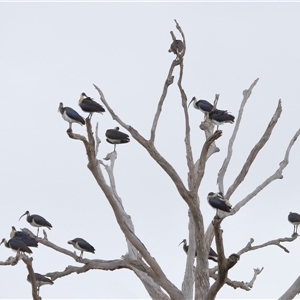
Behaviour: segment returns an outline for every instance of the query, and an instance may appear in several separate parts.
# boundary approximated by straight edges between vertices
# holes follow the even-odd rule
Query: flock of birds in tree
[[[81,93],[78,104],[83,111],[89,114],[88,118],[91,119],[93,113],[101,113],[105,112],[104,107],[95,101],[90,97],[88,97],[85,93]],[[72,123],[77,123],[81,125],[85,125],[85,119],[77,112],[73,108],[69,107],[64,107],[62,102],[60,102],[59,107],[59,111],[62,115],[63,119],[69,123],[69,127],[68,132],[72,132]],[[114,144],[114,152],[117,144],[121,144],[128,143],[130,140],[129,135],[120,131],[118,126],[113,129],[108,129],[105,134],[107,143]]]
[[[217,109],[209,102],[205,100],[198,100],[194,96],[189,104],[193,103],[194,108],[204,113],[206,120],[210,120],[213,124],[218,126],[227,123],[234,123],[235,117],[227,112],[227,110],[221,110]],[[10,248],[14,251],[22,253],[32,254],[30,247],[38,247],[38,242],[36,238],[23,231],[17,231],[13,225],[8,242],[4,237],[0,244],[1,246],[2,242],[7,248]],[[89,113],[87,118],[91,119],[93,113],[102,113],[106,111],[102,106],[84,93],[81,93],[78,103],[83,112]],[[210,192],[207,197],[208,202],[216,211],[216,216],[218,216],[218,210],[230,213],[232,206],[227,198],[226,200],[221,192],[216,193]],[[81,125],[85,125],[85,120],[80,114],[70,107],[64,107],[62,101],[59,105],[59,110],[64,120],[69,123],[69,127],[68,132],[72,132],[72,123],[77,123]],[[114,144],[114,151],[117,144],[129,143],[130,139],[128,135],[122,132],[117,128],[107,130],[105,135],[108,143]],[[44,217],[35,214],[31,216],[28,210],[19,219],[26,215],[26,219],[28,223],[37,228],[37,238],[39,231],[39,227],[45,227],[51,230],[52,226]],[[67,242],[76,249],[81,251],[80,257],[82,258],[84,252],[95,253],[95,248],[82,238],[76,238]],[[178,40],[174,40],[170,47],[169,52],[172,52],[179,57],[184,53],[184,45],[182,41]],[[53,281],[45,276],[38,273],[34,273],[37,285],[37,293],[42,285],[48,284],[52,285]],[[288,220],[293,224],[294,228],[293,235],[297,235],[297,229],[300,222],[300,214],[292,212],[288,216]],[[207,258],[216,262],[218,261],[218,255],[211,247]],[[183,250],[188,254],[188,246],[185,238],[179,245],[183,243]],[[30,276],[28,275],[27,279],[30,283]],[[197,256],[197,250],[194,255]]]
[[[26,215],[26,219],[29,224],[37,228],[37,234],[35,238],[26,232],[22,231],[17,231],[13,225],[10,235],[10,239],[7,241],[4,237],[0,244],[4,244],[7,248],[11,248],[13,251],[18,252],[24,254],[32,254],[31,248],[38,248],[38,240],[37,240],[40,227],[45,227],[51,230],[52,226],[45,218],[41,216],[36,214],[30,215],[29,211],[26,211],[19,219]],[[81,238],[76,238],[67,242],[72,245],[77,249],[81,251],[80,258],[84,257],[83,256],[83,252],[95,253],[95,248],[91,245],[85,240]],[[54,282],[45,276],[38,273],[34,273],[36,281],[37,287],[37,293],[39,296],[39,290],[42,285],[50,284],[51,286]],[[27,279],[30,283],[30,277],[28,273]]]
[[[235,117],[226,110],[220,110],[215,107],[211,103],[206,100],[199,100],[195,97],[193,97],[188,106],[193,102],[194,108],[201,111],[205,116],[205,120],[209,120],[215,125],[217,125],[217,130],[220,125],[227,123],[234,124]],[[218,214],[218,210],[230,213],[232,206],[227,198],[226,200],[221,192],[216,193],[210,192],[207,197],[208,202],[212,207],[216,209],[216,217]],[[184,43],[180,40],[174,40],[171,45],[169,50],[170,54],[172,52],[179,58],[183,56],[184,50]],[[297,230],[300,223],[300,214],[294,212],[290,212],[288,216],[288,221],[292,223],[294,227],[293,235],[291,236],[298,235]],[[215,251],[211,248],[210,248],[208,260],[209,259],[217,261],[217,255]],[[183,250],[187,253],[189,247],[185,238],[179,245],[183,243]],[[194,256],[197,257],[197,251]]]

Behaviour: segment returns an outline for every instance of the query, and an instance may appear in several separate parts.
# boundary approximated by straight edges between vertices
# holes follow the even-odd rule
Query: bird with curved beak
[[[83,255],[83,251],[93,253],[95,253],[95,248],[86,241],[84,239],[80,238],[76,238],[67,242],[70,244],[74,246],[74,248],[75,248],[81,251],[81,253],[80,257],[82,258]]]
[[[62,102],[60,102],[58,110],[61,114],[63,119],[69,123],[69,130],[72,131],[72,123],[77,123],[81,125],[85,125],[85,121],[83,117],[78,114],[75,110],[69,107],[64,107]]]
[[[83,92],[84,93],[81,93],[79,101],[78,100],[78,105],[80,106],[83,111],[89,113],[89,117],[91,120],[92,115],[94,112],[101,113],[101,114],[106,111],[105,110],[102,105],[101,105],[88,96]]]
[[[30,215],[29,211],[27,211],[18,219],[20,220],[23,216],[27,215],[26,219],[28,223],[35,227],[38,227],[37,232],[37,237],[39,232],[39,227],[46,227],[50,230],[52,227],[52,225],[45,219],[41,216],[35,214],[31,215]]]
[[[299,214],[294,212],[290,212],[288,216],[288,221],[293,224],[294,228],[293,235],[298,235],[297,230],[298,227],[300,223],[300,216]]]
[[[119,132],[119,127],[115,127],[114,129],[108,129],[105,134],[107,139],[105,140],[109,143],[114,144],[114,152],[116,148],[116,144],[120,144],[127,143],[130,141],[129,135],[126,134],[120,131]]]
[[[192,102],[195,109],[199,110],[205,114],[210,112],[213,108],[213,105],[209,102],[206,100],[197,100],[194,96],[190,102],[189,101],[188,108]]]
[[[41,286],[46,285],[52,285],[55,283],[52,280],[46,277],[45,276],[38,273],[34,273],[35,278],[37,287],[37,294],[39,297],[39,291]],[[31,279],[29,274],[28,273],[27,280],[30,284],[31,283]]]
[[[38,247],[38,243],[35,238],[31,237],[28,233],[21,231],[17,231],[15,227],[13,226],[12,225],[12,230],[10,234],[11,239],[16,239],[21,241],[26,245],[29,247]]]
[[[218,261],[218,256],[216,252],[210,247],[210,250],[208,255],[208,259],[212,260],[216,262]],[[177,246],[180,246],[183,242],[183,249],[186,254],[188,254],[189,245],[187,245],[187,243],[186,239],[182,239],[184,240]],[[195,257],[197,257],[197,251],[195,251]]]
[[[19,251],[19,252],[31,254],[32,252],[30,248],[21,241],[14,238],[8,241],[4,238],[3,238],[0,244],[1,246],[2,242],[5,246],[5,247],[10,248],[14,251],[16,252]]]
[[[225,212],[230,212],[232,207],[232,206],[227,198],[226,200],[221,192],[217,193],[210,192],[207,197],[208,202],[212,207],[216,209],[216,217],[218,214],[218,210],[221,210]]]
[[[169,53],[173,52],[178,57],[182,55],[184,51],[184,43],[180,40],[174,40],[170,46],[170,49],[168,51]]]

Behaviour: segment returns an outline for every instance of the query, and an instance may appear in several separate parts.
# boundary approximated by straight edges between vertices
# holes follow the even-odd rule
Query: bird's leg
[[[83,254],[83,250],[81,250],[81,253],[80,258],[82,258]]]
[[[39,296],[39,291],[40,287],[38,285],[37,290],[37,296]]]
[[[37,238],[39,233],[39,228],[38,226],[37,233]]]
[[[73,123],[69,122],[69,130],[72,131],[72,124]]]
[[[116,152],[116,144],[114,144],[114,152]]]

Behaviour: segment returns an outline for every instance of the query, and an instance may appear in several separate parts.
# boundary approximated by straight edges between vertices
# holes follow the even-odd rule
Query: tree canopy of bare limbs
[[[207,117],[199,126],[206,138],[200,153],[193,153],[191,144],[189,115],[186,94],[182,85],[185,51],[187,46],[184,34],[180,26],[175,20],[177,30],[181,36],[183,47],[177,52],[168,72],[153,120],[148,139],[140,134],[138,130],[123,120],[119,114],[111,107],[102,90],[98,86],[94,85],[106,110],[120,127],[128,131],[133,139],[137,141],[170,178],[174,184],[181,198],[188,205],[189,227],[189,246],[187,254],[185,273],[181,287],[176,286],[169,280],[164,271],[135,232],[134,225],[131,218],[126,211],[121,198],[118,193],[115,182],[114,171],[117,155],[115,151],[108,153],[105,161],[97,158],[100,141],[98,134],[98,123],[94,133],[90,118],[86,119],[86,136],[75,133],[71,130],[67,131],[69,138],[82,142],[87,155],[88,167],[112,208],[117,222],[127,241],[128,252],[119,259],[112,260],[90,259],[79,257],[73,252],[60,247],[49,240],[45,232],[42,238],[36,238],[39,243],[74,259],[80,266],[67,266],[64,270],[56,271],[50,271],[45,275],[54,281],[74,273],[82,273],[92,270],[108,270],[113,271],[124,268],[132,271],[140,280],[152,299],[204,299],[211,300],[215,298],[224,285],[248,291],[252,289],[255,281],[264,268],[255,268],[252,279],[248,282],[232,280],[228,275],[229,270],[237,264],[241,256],[250,251],[274,245],[288,252],[284,244],[295,240],[298,235],[271,240],[255,246],[253,238],[241,249],[225,257],[224,246],[221,225],[229,216],[233,216],[246,206],[256,195],[274,181],[283,177],[282,173],[288,164],[290,151],[298,137],[300,133],[300,129],[296,132],[287,146],[285,154],[276,171],[267,178],[251,192],[232,207],[230,213],[223,212],[214,218],[209,226],[205,229],[198,193],[205,171],[207,161],[214,154],[218,152],[217,141],[222,138],[222,130],[215,130],[215,126]],[[156,135],[163,105],[170,85],[174,83],[174,69],[179,67],[178,89],[184,114],[186,162],[188,169],[187,182],[183,182],[174,168],[156,147]],[[258,81],[256,78],[249,88],[243,91],[243,96],[235,123],[232,135],[228,143],[227,154],[217,176],[218,190],[229,200],[238,187],[245,179],[257,155],[269,139],[280,117],[282,109],[280,100],[268,125],[261,137],[253,147],[239,173],[227,190],[224,189],[224,179],[233,154],[233,147],[242,119],[244,107]],[[40,299],[34,273],[33,258],[29,258],[26,254],[18,252],[16,257],[11,257],[0,265],[15,265],[21,260],[26,264],[30,278],[33,299]],[[219,259],[215,268],[209,268],[208,259],[208,252],[214,238]],[[299,277],[279,299],[292,299],[300,290]],[[218,103],[218,95],[215,96],[214,109]],[[24,231],[33,236],[32,232],[25,227]],[[171,32],[172,40],[176,40],[175,34]],[[209,283],[213,278],[213,284]],[[195,250],[197,255],[195,260]]]

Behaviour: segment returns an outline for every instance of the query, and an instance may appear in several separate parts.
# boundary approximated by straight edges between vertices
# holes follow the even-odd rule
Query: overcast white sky
[[[225,190],[232,183],[251,149],[261,136],[276,108],[278,100],[282,99],[283,112],[272,137],[258,157],[248,176],[230,200],[234,204],[238,202],[278,168],[290,139],[299,127],[299,53],[300,3],[0,3],[0,59],[1,99],[0,103],[1,175],[0,181],[1,201],[0,238],[9,237],[11,226],[33,228],[23,219],[17,220],[26,210],[44,216],[54,227],[47,235],[51,241],[68,249],[73,249],[66,241],[80,236],[95,246],[96,254],[85,254],[87,258],[115,259],[126,253],[125,240],[117,225],[111,208],[86,166],[87,160],[82,143],[69,139],[65,131],[69,127],[57,111],[59,102],[72,107],[86,117],[77,104],[81,91],[98,100],[98,95],[92,84],[98,85],[117,114],[127,123],[132,125],[147,138],[164,82],[174,56],[168,52],[171,41],[170,30],[178,36],[173,19],[177,19],[185,33],[187,42],[183,87],[189,99],[195,97],[213,101],[215,93],[220,93],[219,108],[227,109],[237,115],[243,92],[256,78],[260,78],[247,105],[234,149],[234,156],[225,181]],[[162,170],[134,140],[128,144],[117,147],[118,155],[115,168],[117,186],[126,210],[134,222],[136,233],[159,263],[170,280],[180,287],[183,279],[186,255],[178,245],[180,241],[188,236],[187,206],[179,196],[172,182]],[[258,243],[291,235],[294,227],[286,221],[289,211],[300,212],[299,159],[300,146],[298,141],[291,152],[290,163],[284,173],[284,179],[271,184],[235,216],[223,222],[226,255],[239,251],[252,238]],[[250,281],[255,267],[265,267],[250,293],[224,286],[218,298],[239,299],[278,298],[299,275],[299,240],[287,245],[290,255],[275,246],[243,255],[240,261],[229,273],[231,280]],[[55,281],[55,285],[40,288],[42,298],[149,298],[144,288],[131,272],[122,270],[113,272],[93,271],[80,275],[71,275]],[[170,87],[158,128],[157,147],[163,156],[171,162],[184,181],[187,173],[183,140],[184,124],[180,98],[176,84]],[[206,202],[208,192],[217,190],[216,177],[226,154],[227,144],[233,129],[232,125],[222,126],[223,135],[217,144],[222,150],[209,159],[205,178],[200,189],[201,207],[207,227],[216,212]],[[16,267],[0,267],[1,298],[31,298],[31,287],[26,281],[27,269],[21,261]],[[72,259],[40,245],[33,253],[35,271],[41,273],[64,270],[67,265],[76,265]],[[104,132],[117,125],[109,115],[93,115],[93,125],[98,121],[101,143],[99,157],[103,157],[114,148],[105,142]],[[204,116],[192,108],[189,109],[194,154],[200,153],[205,134],[197,128]],[[0,246],[0,260],[5,261],[14,252]],[[74,123],[74,131],[85,135],[85,128]],[[175,83],[179,77],[175,70]]]

